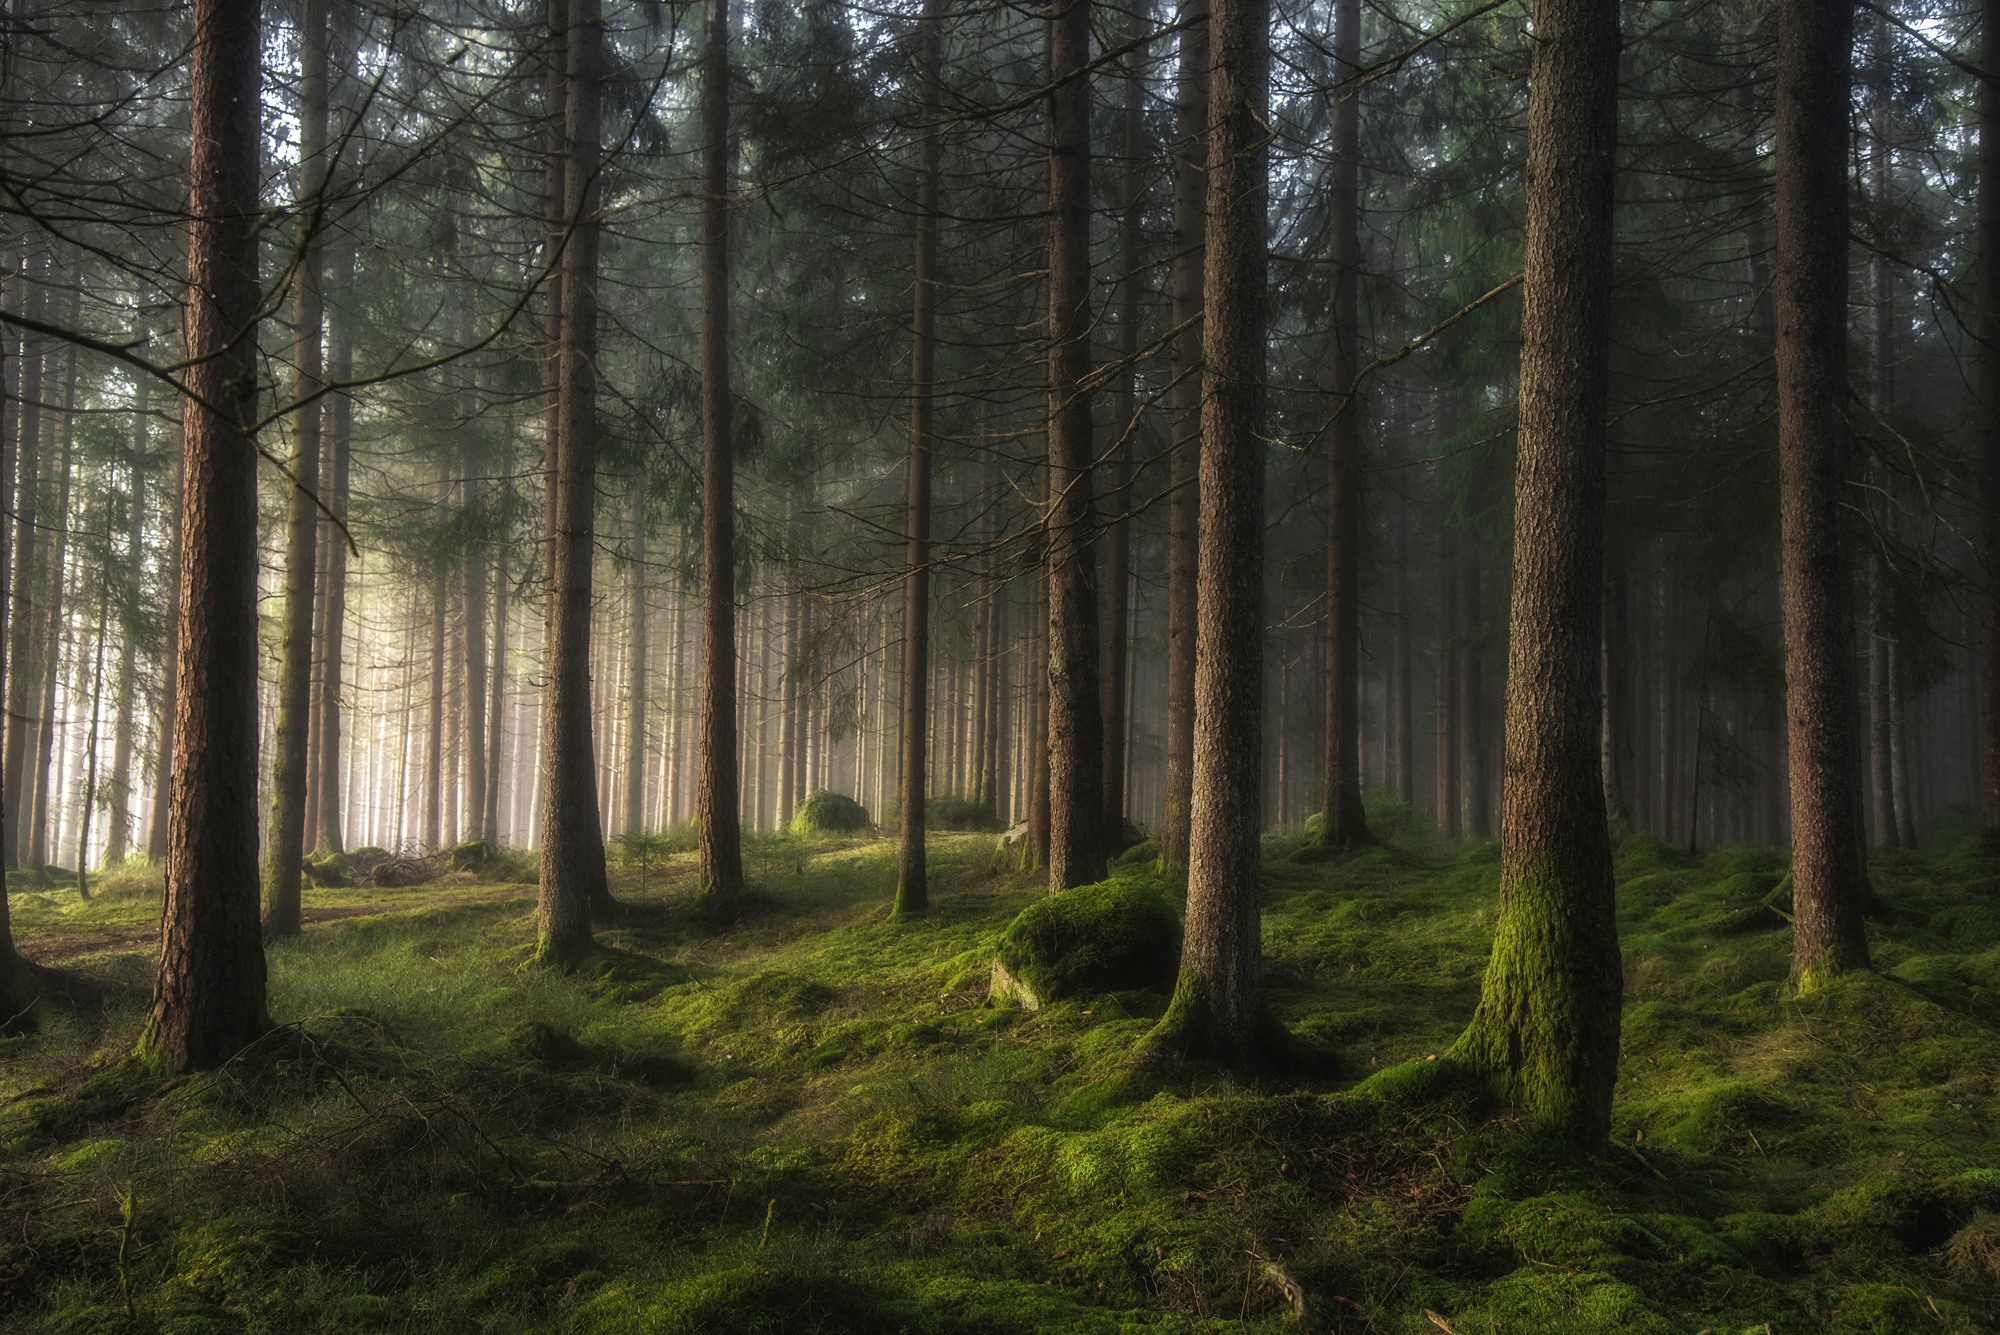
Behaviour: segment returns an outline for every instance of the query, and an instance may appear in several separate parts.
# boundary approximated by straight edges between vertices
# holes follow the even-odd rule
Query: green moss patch
[[[852,798],[830,790],[822,789],[809,794],[795,809],[789,827],[791,833],[800,836],[853,833],[867,828],[869,822],[866,810]]]
[[[1047,896],[1026,907],[1001,936],[996,958],[1003,992],[1011,985],[1024,991],[1032,1005],[1133,988],[1172,988],[1182,939],[1179,914],[1165,891],[1145,877],[1116,879]]]

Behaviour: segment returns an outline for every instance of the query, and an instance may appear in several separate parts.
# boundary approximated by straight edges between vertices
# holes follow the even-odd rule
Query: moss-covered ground
[[[272,1036],[216,1075],[163,1083],[125,1065],[150,989],[156,881],[137,869],[101,879],[101,898],[15,890],[14,924],[28,954],[65,971],[38,1033],[0,1044],[0,1328],[39,1331],[965,1332],[1272,1331],[1299,1328],[1270,1266],[1304,1290],[1312,1329],[1411,1333],[2000,1331],[2000,867],[1969,852],[1896,855],[1874,865],[1882,912],[1870,929],[1879,970],[1802,1001],[1789,996],[1779,856],[1740,848],[1687,859],[1639,838],[1620,849],[1626,1037],[1611,1148],[1592,1158],[1543,1142],[1432,1063],[1470,1015],[1496,909],[1496,850],[1403,842],[1325,861],[1284,835],[1268,841],[1265,927],[1273,1011],[1342,1067],[1252,1085],[1215,1070],[1133,1060],[1165,997],[1148,989],[1054,1001],[1036,1013],[985,1001],[1001,933],[1040,891],[997,864],[990,835],[935,840],[931,914],[890,924],[894,844],[860,839],[770,840],[747,850],[756,894],[734,924],[697,913],[685,854],[614,871],[629,914],[590,969],[563,977],[532,966],[532,886],[457,878],[407,890],[308,890],[306,937],[271,949]],[[1117,873],[1146,879],[1143,847]]]

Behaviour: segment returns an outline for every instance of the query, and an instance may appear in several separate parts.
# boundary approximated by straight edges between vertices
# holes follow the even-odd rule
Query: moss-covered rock
[[[303,861],[303,869],[308,884],[316,888],[329,889],[340,889],[351,888],[354,883],[347,867],[347,861],[342,855],[334,854],[322,858],[308,857]]]
[[[1003,935],[996,962],[996,982],[1003,972],[1014,990],[1024,986],[1038,1003],[1093,993],[1138,988],[1170,988],[1174,982],[1182,942],[1179,913],[1164,891],[1147,881],[1118,879],[1059,893],[1033,903],[1016,918]]]
[[[958,832],[996,832],[1000,827],[991,805],[972,798],[954,794],[942,794],[928,798],[925,805],[926,830]]]
[[[870,822],[865,808],[851,798],[831,790],[821,789],[810,794],[797,806],[789,827],[791,834],[803,836],[850,833],[866,828]]]

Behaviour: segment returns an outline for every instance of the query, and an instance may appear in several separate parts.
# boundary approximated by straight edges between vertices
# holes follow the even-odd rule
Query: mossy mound
[[[868,813],[859,803],[847,796],[830,790],[822,789],[809,794],[798,806],[789,825],[790,834],[801,836],[853,833],[864,829],[869,825]]]
[[[303,868],[307,883],[312,887],[326,889],[340,889],[351,888],[354,883],[347,867],[347,860],[343,855],[333,854],[323,857],[308,857],[304,859]]]
[[[990,803],[953,793],[928,797],[925,806],[926,829],[932,831],[968,832],[991,833],[1001,829]]]
[[[1022,986],[1034,1005],[1088,994],[1147,988],[1170,989],[1175,979],[1181,944],[1181,922],[1175,906],[1163,890],[1147,880],[1121,878],[1056,894],[1035,902],[1020,913],[1002,936],[996,962],[1007,978],[1000,991]]]

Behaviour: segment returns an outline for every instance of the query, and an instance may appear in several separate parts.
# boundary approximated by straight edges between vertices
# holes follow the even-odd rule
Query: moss
[[[794,836],[809,836],[852,833],[867,828],[869,822],[866,810],[850,797],[827,789],[821,789],[813,792],[798,804],[788,826]]]
[[[1000,964],[1044,1002],[1130,988],[1165,988],[1173,983],[1179,956],[1182,930],[1177,910],[1164,891],[1147,879],[1117,879],[1048,896],[1023,909],[1002,935],[997,954]]]
[[[746,837],[746,869],[764,890],[723,925],[700,925],[683,907],[694,867],[684,852],[612,870],[620,900],[647,908],[599,934],[607,948],[570,973],[521,968],[534,928],[530,902],[449,881],[407,892],[321,891],[346,914],[271,952],[273,1013],[304,1025],[213,1078],[98,1070],[143,1022],[152,960],[141,950],[87,955],[73,974],[91,985],[47,1002],[44,1029],[0,1054],[0,1114],[19,1132],[0,1161],[10,1206],[32,1221],[33,1255],[0,1238],[9,1329],[567,1331],[803,1329],[1005,1333],[1281,1331],[1290,1320],[1246,1254],[1277,1258],[1315,1297],[1328,1327],[1416,1332],[1434,1309],[1460,1332],[1997,1330],[1989,1259],[1999,1213],[2000,945],[1973,946],[1992,868],[1952,852],[1897,855],[1871,873],[1900,913],[1871,929],[1883,967],[1800,1000],[1782,987],[1787,931],[1731,927],[1782,864],[1770,851],[1724,850],[1700,859],[1629,843],[1617,909],[1627,986],[1611,1140],[1593,1153],[1520,1119],[1483,1076],[1444,1056],[1474,1009],[1496,925],[1492,846],[1445,846],[1423,831],[1333,862],[1289,862],[1297,831],[1270,839],[1264,873],[1264,991],[1272,1023],[1341,1044],[1349,1071],[1245,1072],[1162,1057],[1145,1040],[1168,998],[1157,986],[1093,991],[1034,1012],[977,1004],[1000,942],[1021,910],[1046,901],[1033,880],[991,870],[991,837],[940,835],[930,843],[933,914],[909,927],[883,921],[894,842]],[[156,902],[18,898],[15,929],[33,944],[150,931]],[[122,1195],[139,1199],[126,1269],[135,1317],[128,1319],[117,1258]],[[1121,867],[1172,909],[1171,887]]]
[[[929,797],[925,804],[926,830],[945,832],[996,832],[1000,827],[991,804],[969,797],[952,794],[940,794]]]

